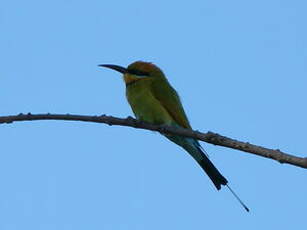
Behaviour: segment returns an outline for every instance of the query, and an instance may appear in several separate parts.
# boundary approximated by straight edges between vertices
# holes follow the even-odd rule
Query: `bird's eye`
[[[149,76],[149,73],[144,71],[137,70],[133,69],[127,71],[129,72],[127,73],[139,76]]]

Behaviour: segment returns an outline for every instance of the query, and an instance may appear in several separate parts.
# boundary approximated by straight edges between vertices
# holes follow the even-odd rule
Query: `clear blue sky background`
[[[30,0],[26,1],[2,0],[0,8],[0,83],[0,115],[24,113],[67,113],[89,115],[106,114],[121,117],[133,115],[125,98],[124,85],[119,74],[106,69],[99,69],[96,64],[113,63],[125,66],[136,60],[152,61],[162,68],[180,95],[194,129],[217,132],[223,135],[301,156],[306,156],[307,150],[306,131],[307,67],[307,29],[307,2],[302,0],[284,1],[271,0],[247,1],[240,0],[202,1],[115,1],[78,1],[66,0],[38,1]],[[245,229],[305,229],[307,208],[307,170],[287,165],[234,150],[207,144],[203,145],[216,165],[229,180],[231,185],[252,210],[247,214],[239,205],[226,188],[217,192],[207,177],[193,160],[179,147],[153,132],[128,128],[78,122],[50,121],[38,121],[0,125],[0,230],[27,229],[31,230],[72,229]]]

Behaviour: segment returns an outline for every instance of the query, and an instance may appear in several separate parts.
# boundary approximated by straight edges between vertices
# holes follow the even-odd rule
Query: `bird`
[[[175,89],[170,84],[162,70],[157,66],[151,62],[137,61],[125,67],[112,64],[101,64],[97,66],[108,68],[116,71],[122,74],[124,82],[126,86],[126,97],[135,116],[138,120],[158,125],[167,125],[192,130],[191,126],[182,104],[179,96]],[[217,190],[220,190],[222,186],[227,186],[231,192],[244,208],[247,212],[249,208],[245,205],[228,184],[228,180],[223,176],[211,161],[204,150],[201,146],[198,140],[193,138],[167,134],[162,134],[168,139],[181,147],[189,153],[209,177]]]

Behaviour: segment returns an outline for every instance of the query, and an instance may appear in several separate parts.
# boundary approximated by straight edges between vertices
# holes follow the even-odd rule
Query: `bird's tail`
[[[217,189],[218,190],[222,189],[221,188],[221,185],[227,185],[228,181],[227,180],[218,170],[214,165],[209,159],[199,146],[196,147],[198,152],[201,152],[202,156],[202,159],[199,160],[194,158],[192,154],[192,153],[189,152],[192,157],[196,160],[201,167],[206,173],[209,177]],[[195,151],[197,150],[192,150]]]
[[[215,166],[210,160],[206,154],[202,149],[199,143],[195,139],[185,138],[187,143],[189,143],[185,146],[182,146],[183,148],[189,152],[189,153],[197,162],[209,177],[215,186],[217,190],[221,190],[221,185],[227,185],[228,181],[227,180],[219,171]]]
[[[197,140],[190,138],[181,137],[177,136],[165,136],[169,139],[182,147],[194,158],[209,177],[217,189],[217,190],[221,190],[221,185],[227,185],[228,181],[227,180],[218,170],[214,165],[209,159],[202,149],[200,145]]]
[[[222,185],[226,186],[244,208],[247,212],[250,212],[248,208],[231,188],[228,184],[228,183],[227,179],[223,176],[209,159],[207,155],[202,149],[198,141],[194,139],[185,137],[175,136],[166,135],[167,138],[172,141],[184,148],[198,163],[201,167],[206,173],[209,177],[217,189],[218,190],[220,190]]]

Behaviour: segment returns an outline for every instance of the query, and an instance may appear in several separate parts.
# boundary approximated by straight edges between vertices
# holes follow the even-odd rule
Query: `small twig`
[[[285,163],[304,168],[307,168],[307,158],[294,156],[283,152],[278,149],[275,150],[251,144],[247,142],[238,141],[215,133],[210,132],[204,133],[187,129],[180,128],[162,125],[156,125],[136,120],[131,117],[124,119],[105,115],[97,116],[72,115],[68,114],[33,114],[30,113],[26,114],[21,114],[13,116],[0,116],[0,124],[7,123],[11,123],[17,121],[49,120],[56,120],[79,121],[100,123],[104,123],[110,125],[128,126],[131,127],[156,131],[166,134],[170,134],[183,136],[190,137],[216,145],[227,147],[239,150],[275,160],[281,163]]]

